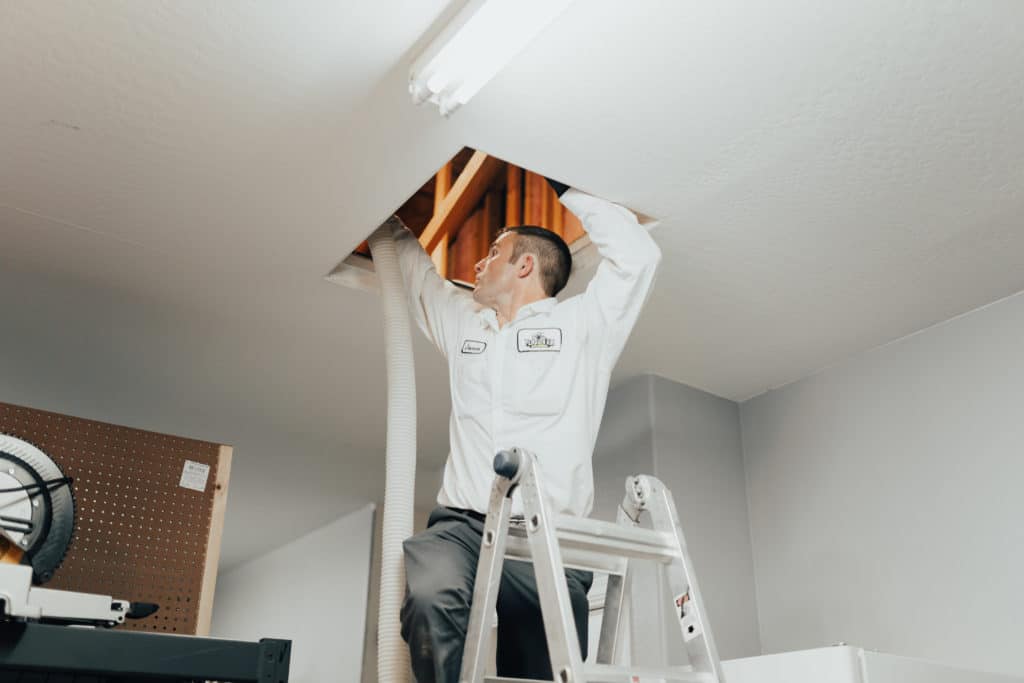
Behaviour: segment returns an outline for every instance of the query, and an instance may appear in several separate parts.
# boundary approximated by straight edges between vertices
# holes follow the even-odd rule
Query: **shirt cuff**
[[[596,210],[609,209],[627,214],[634,222],[638,222],[636,214],[628,208],[586,193],[571,187],[559,200],[563,205],[575,215],[580,218],[587,213],[592,213]]]

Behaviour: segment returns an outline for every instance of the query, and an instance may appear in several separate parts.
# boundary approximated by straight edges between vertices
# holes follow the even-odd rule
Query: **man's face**
[[[493,306],[501,294],[511,291],[516,281],[516,265],[510,262],[514,247],[515,233],[503,233],[493,243],[487,255],[475,265],[476,279],[476,285],[474,291],[474,300],[483,305]]]

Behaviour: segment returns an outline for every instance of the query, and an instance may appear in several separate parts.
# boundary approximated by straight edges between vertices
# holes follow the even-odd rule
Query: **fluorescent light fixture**
[[[461,10],[411,67],[409,90],[416,105],[430,100],[438,105],[441,114],[447,117],[471,98],[549,24],[562,13],[572,0],[468,0]]]

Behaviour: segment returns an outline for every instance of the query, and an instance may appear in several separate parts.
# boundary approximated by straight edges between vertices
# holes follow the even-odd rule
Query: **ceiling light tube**
[[[447,117],[471,98],[569,5],[572,0],[469,0],[455,17],[414,63],[410,73],[409,90],[416,105],[429,101],[438,105],[441,114]]]

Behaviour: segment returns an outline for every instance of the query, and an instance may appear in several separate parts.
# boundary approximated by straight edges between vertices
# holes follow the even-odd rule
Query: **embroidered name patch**
[[[487,344],[483,341],[471,340],[465,340],[461,349],[461,353],[466,354],[482,354],[486,348]]]
[[[562,330],[558,328],[549,328],[535,329],[518,329],[517,346],[519,352],[556,352],[561,350],[563,338]]]

